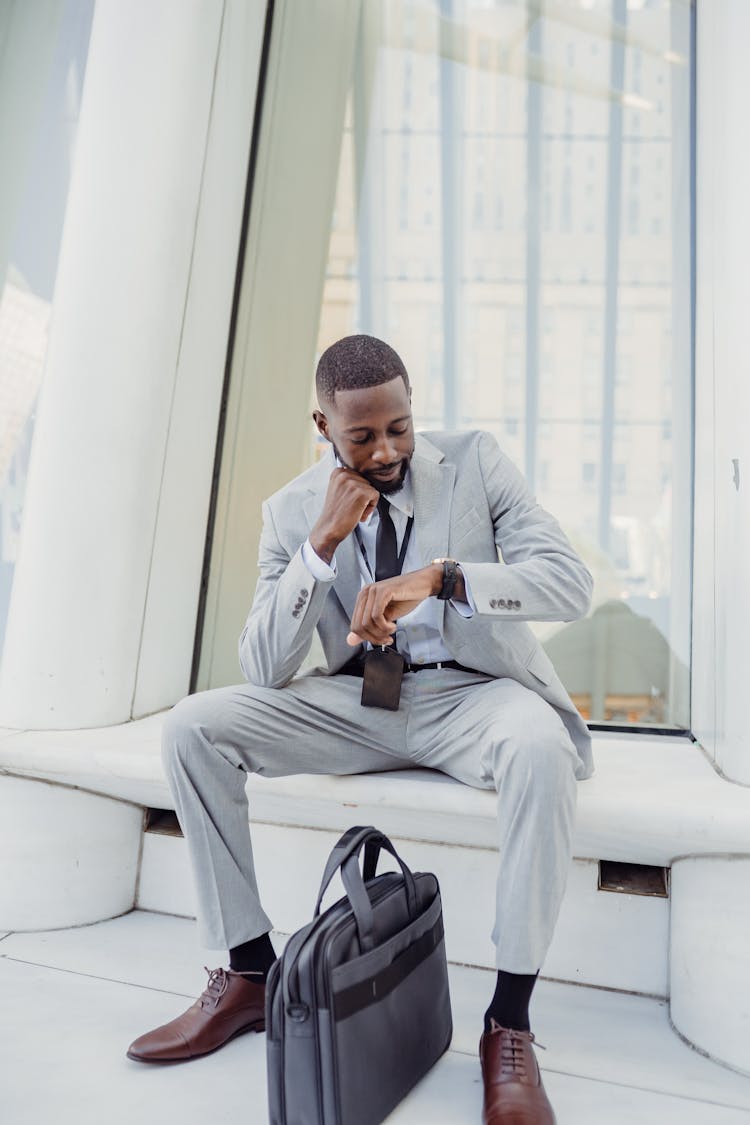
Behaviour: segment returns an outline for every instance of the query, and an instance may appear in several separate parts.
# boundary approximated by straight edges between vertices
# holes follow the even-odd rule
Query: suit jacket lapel
[[[349,619],[352,617],[357,596],[361,586],[361,578],[357,554],[357,548],[354,536],[350,534],[339,546],[336,551],[336,560],[338,573],[333,585],[334,591],[339,599]]]
[[[455,476],[455,465],[443,463],[443,453],[422,436],[417,434],[414,455],[411,462],[411,474],[414,502],[415,534],[421,557],[421,565],[427,565],[433,558],[447,555],[451,506]]]

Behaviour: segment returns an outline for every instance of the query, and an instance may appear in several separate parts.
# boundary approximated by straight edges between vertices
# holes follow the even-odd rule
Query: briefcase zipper
[[[291,1005],[299,1004],[309,1009],[301,1000],[299,993],[299,984],[298,961],[304,947],[316,935],[321,925],[325,920],[329,920],[333,911],[339,910],[343,911],[344,907],[348,908],[347,915],[335,920],[343,924],[349,924],[351,917],[351,903],[346,895],[330,907],[327,911],[320,915],[316,925],[310,929],[304,943],[297,951],[289,971],[290,982],[289,986],[290,1004],[285,1006],[286,1013]],[[388,890],[395,885],[394,880],[399,880],[403,877],[397,872],[387,872],[375,877],[381,884],[377,889],[377,895],[371,898],[372,905],[379,901]],[[326,943],[341,932],[337,929],[326,937]],[[382,885],[382,880],[388,880],[387,885]],[[292,972],[295,976],[295,982],[292,981]]]
[[[283,1016],[281,1020],[288,1018],[293,1019],[288,1010],[296,1005],[306,1010],[300,1022],[305,1022],[311,1015],[310,1007],[301,1001],[299,983],[298,961],[303,949],[311,939],[316,937],[320,926],[324,920],[330,921],[332,912],[338,910],[342,915],[335,929],[325,937],[321,950],[323,954],[327,953],[329,943],[341,933],[342,929],[352,924],[351,905],[348,895],[344,897],[319,916],[317,924],[312,927],[294,957],[294,961],[289,970],[289,1005],[284,1002],[283,983],[278,984],[282,989],[281,999]],[[389,872],[376,877],[378,885],[373,890],[371,902],[374,907],[402,878],[400,873]],[[316,1086],[319,1120],[325,1122],[322,1089],[318,1080]],[[313,1019],[312,1026],[316,1057],[320,1055],[320,1041],[318,1021]],[[318,975],[314,970],[312,975],[313,1005],[317,1005],[319,988]],[[281,1034],[281,1072],[285,1077],[285,1034]],[[331,1010],[330,995],[325,979],[323,985],[323,998],[328,1009]],[[335,1110],[338,1122],[340,1119],[340,1108],[337,1103]],[[285,1082],[282,1080],[282,1106],[285,1101],[284,1090]],[[331,1050],[331,1057],[335,1059],[335,1053]],[[293,971],[296,979],[292,980]]]
[[[387,883],[382,883],[377,889],[379,893],[373,895],[370,901],[373,906],[377,905],[392,890],[399,889],[403,884],[400,872],[386,872],[376,878],[383,880],[388,879]],[[349,922],[349,918],[341,920],[343,925],[327,934],[323,950],[326,952],[333,941],[341,932],[345,924]],[[326,1005],[332,1012],[332,994],[330,988],[330,978],[326,976],[323,981],[325,995]]]
[[[300,1012],[297,1017],[301,1023],[310,1018],[311,1012],[310,1006],[301,1001],[299,985],[298,960],[305,945],[317,935],[320,926],[324,920],[330,920],[333,911],[340,910],[343,916],[333,922],[335,928],[325,936],[320,951],[325,956],[332,941],[339,936],[343,929],[352,924],[351,903],[347,895],[319,916],[317,923],[310,929],[303,943],[297,951],[289,971],[289,1004],[285,1004],[282,990],[282,1007],[285,1018],[295,1019],[288,1010],[295,1006],[306,1010],[304,1015]],[[400,872],[386,872],[371,881],[376,884],[370,899],[372,906],[377,905],[388,893],[402,883],[403,877]],[[323,997],[327,1011],[333,1012],[328,978],[323,976]],[[324,1109],[321,1085],[318,1079],[316,1086],[319,1120],[324,1123]],[[312,1004],[317,1007],[318,995],[318,972],[312,971]],[[320,1041],[318,1021],[312,1020],[316,1057],[320,1056]],[[282,1074],[285,1074],[285,1054],[284,1047],[285,1035],[282,1035]],[[340,1106],[336,1103],[335,1110],[337,1123],[341,1120]],[[336,1056],[331,1042],[331,1057],[336,1067]],[[292,981],[291,977],[294,970],[296,980]],[[282,1082],[282,1100],[284,1094]],[[331,1019],[331,1035],[333,1025]],[[372,885],[368,882],[367,889]]]
[[[334,1038],[333,997],[330,976],[324,973],[322,978],[325,1007],[329,1012],[330,1056],[335,1071],[333,1086],[335,1101],[336,1125],[341,1121],[341,1108],[337,1094],[339,1089],[338,1074],[338,1055],[334,1048]],[[396,890],[403,881],[402,873],[388,872],[375,878],[389,881],[381,883],[377,894],[373,893],[370,900],[373,907],[386,897],[390,891]],[[335,939],[350,922],[350,918],[342,919],[338,927],[327,934],[322,944],[320,961],[324,964],[329,949]],[[319,1094],[319,1107],[321,1119],[324,1120],[322,1098],[322,1094]],[[314,976],[314,986],[317,1000],[317,972]],[[318,1030],[316,1025],[316,1044],[318,1036]],[[394,876],[390,880],[387,876]]]
[[[328,1033],[332,1040],[328,1045],[330,1057],[334,1067],[334,1089],[338,1091],[338,1074],[336,1068],[336,1053],[333,1049],[333,1011],[331,985],[328,974],[324,972],[322,976],[324,1006],[330,1014]],[[347,897],[344,902],[350,907],[345,916],[337,920],[335,927],[328,931],[320,945],[320,963],[325,964],[325,959],[336,937],[340,936],[343,930],[352,925],[351,902]],[[373,891],[370,901],[374,907],[392,890],[396,888],[397,882],[404,878],[399,873],[389,871],[377,876],[379,884]],[[323,1089],[318,1080],[317,1087],[319,1119],[327,1125],[323,1102]],[[320,1039],[318,1021],[313,1019],[313,1032],[315,1039],[316,1057],[320,1058]],[[318,973],[313,970],[313,1002],[316,1010],[318,1006]],[[338,1098],[334,1097],[334,1108],[337,1120],[330,1125],[338,1125]],[[356,919],[353,925],[356,929]],[[395,876],[390,880],[389,875]]]

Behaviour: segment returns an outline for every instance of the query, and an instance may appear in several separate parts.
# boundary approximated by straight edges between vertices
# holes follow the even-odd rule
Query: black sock
[[[262,978],[265,982],[269,970],[276,959],[276,955],[268,933],[229,949],[230,963],[230,968],[237,972],[257,972],[262,974]]]
[[[513,974],[498,970],[495,992],[484,1018],[485,1031],[490,1031],[490,1020],[494,1019],[500,1026],[526,1031],[530,1030],[529,1015],[529,1003],[538,974],[528,975]]]

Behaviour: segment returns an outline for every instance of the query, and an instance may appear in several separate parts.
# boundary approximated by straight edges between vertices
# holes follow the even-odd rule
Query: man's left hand
[[[435,596],[442,588],[442,567],[432,564],[427,567],[364,586],[360,591],[356,601],[351,623],[351,631],[347,637],[347,643],[353,647],[367,640],[375,645],[388,645],[393,643],[397,620],[410,612],[428,597]]]

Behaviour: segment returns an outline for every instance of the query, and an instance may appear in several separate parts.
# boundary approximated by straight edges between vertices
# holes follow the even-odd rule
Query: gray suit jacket
[[[580,755],[578,778],[590,777],[593,769],[590,734],[545,653],[525,621],[569,621],[584,615],[590,604],[592,577],[553,517],[535,502],[518,470],[486,431],[417,434],[411,469],[415,516],[414,534],[424,565],[440,555],[457,558],[468,580],[477,611],[466,619],[446,603],[443,607],[443,641],[458,662],[496,677],[509,677],[538,693],[558,711]],[[361,581],[354,537],[350,536],[336,549],[337,576],[332,584],[315,581],[302,560],[301,547],[321,511],[334,461],[331,450],[323,459],[264,502],[259,558],[260,575],[251,609],[239,641],[240,665],[249,683],[281,688],[296,674],[307,654],[317,627],[330,674],[335,673],[354,653],[345,640]]]

